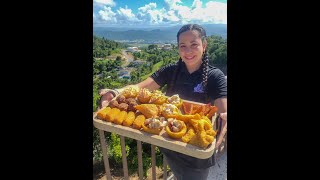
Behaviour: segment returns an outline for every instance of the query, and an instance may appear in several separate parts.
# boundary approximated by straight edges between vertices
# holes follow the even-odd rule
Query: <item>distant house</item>
[[[133,65],[140,65],[146,63],[145,61],[139,60],[135,60],[131,62]]]
[[[163,44],[159,46],[160,49],[165,50],[171,50],[172,49],[172,45],[170,44]]]
[[[118,73],[119,77],[120,76],[128,75],[130,73],[126,70],[120,70]]]
[[[131,78],[131,76],[130,75],[129,75],[122,76],[122,79],[125,79],[130,80]]]
[[[137,48],[139,47],[129,47],[128,46],[127,51],[132,52],[140,52],[142,51]]]

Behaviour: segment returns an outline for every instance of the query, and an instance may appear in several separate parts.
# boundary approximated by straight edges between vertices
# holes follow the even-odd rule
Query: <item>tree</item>
[[[116,61],[121,61],[121,57],[119,56],[117,56],[116,59]]]
[[[158,46],[153,44],[151,45],[149,45],[148,48],[149,50],[156,49],[157,49]]]
[[[148,59],[147,61],[152,63],[155,64],[157,57],[157,56],[152,54]]]

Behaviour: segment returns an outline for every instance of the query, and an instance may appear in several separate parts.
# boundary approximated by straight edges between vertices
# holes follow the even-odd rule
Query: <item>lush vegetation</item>
[[[208,47],[207,48],[210,64],[219,64],[226,65],[227,63],[227,40],[219,36],[209,36],[207,39],[208,43]]]
[[[93,109],[97,111],[99,99],[98,90],[102,88],[111,88],[109,89],[119,88],[132,83],[136,83],[142,79],[140,77],[151,72],[154,63],[160,61],[153,58],[146,58],[141,66],[137,66],[135,70],[131,74],[131,80],[120,79],[118,75],[118,70],[122,68],[123,62],[120,57],[115,60],[107,59],[106,57],[113,54],[111,53],[121,52],[121,49],[127,46],[113,41],[107,40],[102,38],[94,37],[93,40],[94,47],[93,62]],[[108,146],[109,159],[110,163],[114,168],[118,168],[122,166],[122,156],[121,152],[120,139],[118,135],[111,133],[106,132],[105,135]],[[128,168],[130,173],[136,172],[138,168],[137,151],[137,145],[136,141],[132,139],[126,138],[126,150],[127,154]],[[100,146],[99,134],[96,128],[93,127],[93,159],[97,161],[102,161],[102,152]],[[145,170],[151,167],[151,148],[150,144],[142,143],[143,159],[143,167]],[[161,153],[159,151],[156,147],[156,158],[157,166],[162,166],[163,162]],[[148,171],[144,171],[146,177]],[[151,56],[148,52],[147,57]]]
[[[127,66],[133,68],[130,74],[131,79],[120,79],[118,73],[121,68],[122,70],[123,62],[120,56],[114,60],[108,59],[108,56],[120,53],[122,49],[127,47],[127,45],[95,36],[93,38],[93,109],[97,110],[99,102],[98,90],[102,88],[109,88],[111,89],[123,87],[130,84],[134,84],[140,82],[150,76],[154,72],[161,67],[171,63],[176,62],[179,58],[177,47],[173,46],[171,50],[165,50],[159,49],[157,45],[150,45],[142,50],[143,51],[133,53],[134,61]],[[227,59],[227,45],[226,40],[218,36],[210,36],[208,39],[208,52],[211,65],[212,64],[222,64],[226,65]],[[110,164],[116,168],[122,166],[122,156],[119,136],[115,134],[106,132],[105,134],[108,147],[109,158]],[[135,140],[126,138],[126,148],[129,172],[136,172],[138,168],[137,157],[137,144]],[[93,128],[93,159],[100,162],[102,159],[102,152],[100,146],[99,134],[96,128]],[[150,144],[143,143],[142,147],[143,149],[143,168],[145,170],[151,167],[151,149]],[[156,147],[157,166],[162,166],[162,155]],[[161,90],[165,91],[165,87]]]
[[[96,58],[107,58],[105,57],[112,55],[110,54],[120,53],[120,49],[123,48],[127,47],[127,45],[110,40],[104,39],[105,38],[100,38],[96,36],[93,36],[93,57]]]

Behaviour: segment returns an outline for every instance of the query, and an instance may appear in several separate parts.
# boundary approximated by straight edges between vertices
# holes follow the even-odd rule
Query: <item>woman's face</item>
[[[203,52],[204,52],[206,47],[206,43],[203,43],[200,36],[199,32],[195,30],[189,31],[191,30],[180,33],[178,45],[179,47],[179,54],[182,60],[185,62],[186,66],[191,67],[196,67],[201,65]]]

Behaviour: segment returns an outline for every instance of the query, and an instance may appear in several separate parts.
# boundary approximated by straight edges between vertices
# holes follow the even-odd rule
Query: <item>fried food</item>
[[[126,97],[121,94],[115,99],[117,100],[119,104],[122,103],[126,103]]]
[[[128,105],[127,111],[134,111],[135,113],[136,109],[133,107],[139,104],[137,103],[136,99],[132,98],[128,98],[127,100],[126,98],[126,102]]]
[[[113,122],[116,124],[117,124],[121,125],[124,120],[124,118],[125,120],[127,116],[127,112],[125,111],[120,111],[122,112],[118,113],[119,114],[115,117]]]
[[[152,94],[148,89],[144,88],[142,88],[142,90],[141,88],[137,97],[137,99],[138,99],[140,103],[148,103],[150,101],[151,95]]]
[[[207,116],[210,120],[211,119],[213,115],[217,112],[218,108],[215,106],[211,106],[211,104],[210,103],[206,104],[197,104],[184,101],[182,103],[183,110],[185,114],[195,114],[197,113],[203,116]]]
[[[164,117],[169,118],[174,118],[180,113],[178,108],[175,105],[171,104],[163,104],[161,109],[161,113]]]
[[[212,130],[214,129],[208,129],[210,130],[206,130],[206,134],[214,137],[216,136],[216,131]]]
[[[146,118],[150,118],[152,117],[159,116],[157,115],[161,113],[160,112],[158,106],[154,104],[143,104],[139,105],[136,105],[135,108],[136,109],[140,111],[143,115],[145,115]]]
[[[172,104],[178,107],[179,108],[180,108],[183,102],[181,98],[180,98],[178,94],[176,94],[172,96],[168,98],[167,97],[167,102],[168,104]]]
[[[213,141],[216,134],[217,133],[213,130],[211,122],[206,116],[202,116],[202,119],[190,119],[189,121],[190,127],[188,128],[193,129],[195,130],[193,131],[191,131],[190,134],[186,133],[189,135],[183,137],[182,140],[196,146],[203,148],[207,148],[209,144],[211,144]]]
[[[198,120],[198,131],[204,131],[212,129],[212,127],[211,123],[210,123],[206,120],[204,119],[200,119],[202,120]]]
[[[206,115],[210,120],[214,114],[218,111],[218,108],[215,106],[211,106],[210,109],[209,113]]]
[[[145,116],[143,115],[138,115],[134,121],[133,124],[133,128],[140,130],[142,125],[143,124],[145,120]]]
[[[105,120],[106,114],[108,114],[110,112],[111,108],[110,107],[106,107],[102,109],[97,112],[97,117],[102,120]]]
[[[122,124],[123,124],[123,125],[128,127],[132,125],[132,124],[135,119],[135,113],[133,111],[129,111],[126,118],[124,120]]]
[[[181,121],[171,118],[168,119],[168,124],[165,129],[167,133],[170,137],[175,139],[179,139],[186,134],[187,130],[186,124],[182,121]]]
[[[164,117],[159,117],[161,118],[150,118],[146,119],[144,123],[143,122],[142,127],[144,131],[152,134],[156,134],[159,135],[164,126],[168,125],[167,124],[167,120],[166,122]]]
[[[118,108],[122,111],[127,111],[129,105],[125,103],[122,103],[118,105]]]
[[[196,132],[210,130],[208,129],[212,129],[212,125],[211,122],[205,119],[191,119],[188,121],[190,125],[192,125]]]
[[[188,102],[184,101],[182,104],[183,110],[185,114],[193,115],[201,111],[201,105]]]
[[[175,139],[180,140],[183,142],[191,144],[204,149],[208,147],[214,140],[217,133],[212,126],[211,118],[217,111],[217,107],[209,104],[204,104],[183,100],[176,94],[170,97],[166,97],[161,91],[157,90],[151,92],[147,89],[140,89],[133,87],[129,87],[122,92],[117,98],[111,101],[107,107],[97,112],[97,118],[125,126],[144,131],[151,134],[160,135],[161,131],[164,129],[169,137]]]
[[[111,108],[118,108],[119,104],[118,102],[119,101],[114,100],[110,101],[108,106]]]
[[[212,143],[214,139],[214,137],[209,135],[207,135],[205,131],[201,131],[199,132],[194,136],[193,136],[189,142],[189,144],[191,144],[205,149],[206,147],[207,149],[208,145]]]
[[[195,136],[195,131],[193,127],[194,126],[188,126],[187,129],[188,129],[186,134],[182,136],[181,140],[186,143],[188,143],[191,139],[192,138]]]
[[[199,114],[191,115],[187,115],[179,114],[174,117],[177,119],[183,121],[186,123],[188,123],[190,119],[201,119],[201,116]]]
[[[106,118],[105,116],[106,121],[113,122],[116,116],[120,113],[120,109],[116,108],[112,108],[108,114],[106,114]]]
[[[139,88],[132,86],[129,87],[123,90],[123,92],[121,94],[126,98],[133,98],[137,97],[139,90]]]
[[[161,92],[162,91],[156,90],[151,94],[151,97],[149,103],[154,104],[160,105],[164,104],[167,100],[167,97]]]

